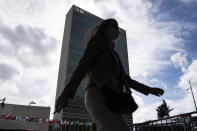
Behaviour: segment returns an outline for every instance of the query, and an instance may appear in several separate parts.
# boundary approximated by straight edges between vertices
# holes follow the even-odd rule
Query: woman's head
[[[112,40],[115,40],[117,38],[120,32],[119,30],[118,23],[115,19],[107,19],[105,20],[104,20],[93,29],[92,32],[93,35],[98,33],[99,34],[105,37],[106,39],[114,41]]]
[[[87,42],[84,43],[87,44],[88,42],[88,39],[91,39],[92,36],[96,34],[99,34],[103,36],[106,40],[111,41],[115,40],[118,36],[120,32],[119,29],[117,21],[114,19],[108,19],[104,20],[94,28],[91,31],[89,36],[88,34],[89,38],[85,39],[87,40]],[[83,79],[84,80],[82,80],[85,85],[86,81],[87,79],[88,81],[89,76],[89,72],[86,72],[86,74]],[[113,48],[114,47],[114,43],[112,43]]]

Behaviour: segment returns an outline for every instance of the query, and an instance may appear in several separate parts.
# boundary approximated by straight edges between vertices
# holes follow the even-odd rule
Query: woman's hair
[[[91,28],[88,30],[86,35],[85,36],[85,44],[86,46],[88,42],[94,35],[99,34],[103,36],[104,36],[104,32],[107,27],[112,23],[114,22],[117,23],[117,21],[115,19],[111,18],[109,19],[107,19],[102,21],[96,26],[92,28]]]
[[[107,19],[100,22],[101,23],[96,26],[88,30],[86,34],[85,41],[85,45],[86,47],[89,41],[94,35],[98,34],[102,36],[104,36],[104,32],[107,27],[112,23],[114,22],[118,23],[117,22],[115,19],[112,18],[108,19]],[[83,77],[82,81],[85,85],[85,83],[88,79],[90,74],[88,73],[90,72],[86,72],[85,76]]]

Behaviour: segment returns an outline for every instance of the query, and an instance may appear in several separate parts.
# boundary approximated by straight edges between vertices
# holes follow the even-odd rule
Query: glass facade
[[[56,98],[60,95],[62,91],[65,86],[69,81],[83,53],[85,45],[85,37],[89,29],[95,26],[103,20],[103,19],[100,18],[74,5],[73,5],[69,11],[66,16],[66,20],[64,32],[60,62],[59,69],[58,80],[57,85]],[[86,110],[84,104],[85,87],[81,85],[80,86],[79,88],[78,88],[74,98],[69,103],[68,107],[65,108],[62,113],[56,114],[55,114],[54,118],[57,119],[68,120],[91,121],[91,119]],[[126,35],[126,31],[122,29],[119,36],[115,42],[115,50],[118,52],[125,69],[125,70],[129,75],[128,55],[127,48]],[[124,117],[129,124],[132,124],[132,114],[130,115],[124,115]]]

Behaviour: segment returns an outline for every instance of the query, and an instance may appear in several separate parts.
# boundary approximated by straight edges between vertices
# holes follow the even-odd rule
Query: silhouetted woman
[[[154,95],[159,96],[165,92],[159,88],[153,88],[140,83],[130,78],[129,74],[126,74],[120,62],[121,62],[119,57],[117,53],[114,49],[114,40],[118,37],[119,33],[119,29],[117,21],[114,19],[107,19],[102,21],[99,25],[94,28],[93,31],[92,36],[88,42],[86,48],[82,57],[79,62],[77,67],[72,75],[71,79],[64,89],[62,93],[59,97],[56,102],[56,112],[60,112],[64,108],[67,106],[69,99],[74,97],[76,91],[82,80],[82,79],[88,84],[86,88],[85,97],[85,106],[94,123],[96,124],[96,131],[129,131],[128,125],[125,122],[121,115],[122,114],[111,112],[113,111],[109,110],[105,104],[105,99],[102,90],[103,87],[108,87],[118,91],[122,91],[124,87],[124,83],[121,79],[125,79],[130,87],[146,95],[150,93]],[[122,77],[121,72],[125,73]]]

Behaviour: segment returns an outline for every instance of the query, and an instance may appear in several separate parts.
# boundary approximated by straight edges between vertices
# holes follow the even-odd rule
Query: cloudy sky
[[[120,27],[126,30],[127,34],[128,51],[129,59],[130,74],[133,79],[137,80],[153,87],[158,87],[164,89],[165,93],[162,97],[158,97],[151,95],[145,96],[133,90],[133,95],[140,108],[134,114],[134,123],[149,120],[157,119],[157,113],[155,108],[161,104],[163,99],[165,99],[170,108],[174,108],[170,115],[176,115],[182,113],[191,112],[195,110],[191,92],[186,90],[189,86],[188,81],[191,81],[194,93],[197,96],[197,47],[196,43],[197,39],[197,13],[197,0],[107,0],[40,0],[0,0],[0,86],[0,99],[6,97],[6,102],[16,104],[27,104],[31,101],[35,101],[37,106],[50,106],[52,114],[54,106],[61,47],[66,14],[73,4],[74,4],[102,18],[117,18]]]

